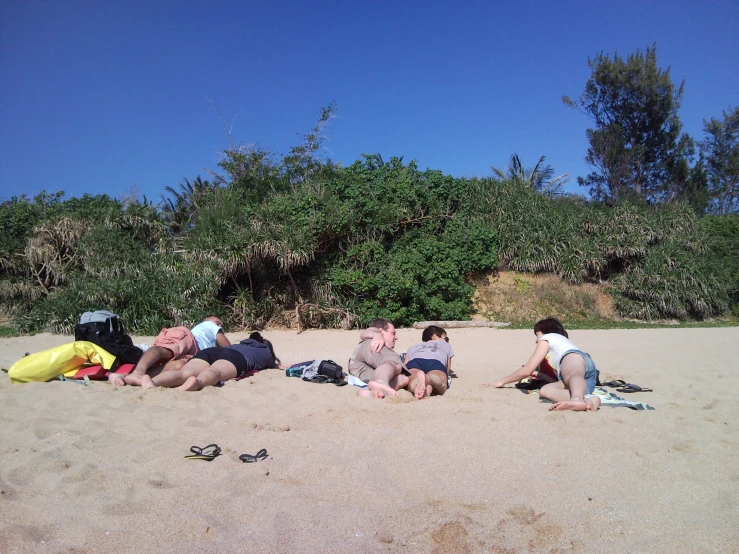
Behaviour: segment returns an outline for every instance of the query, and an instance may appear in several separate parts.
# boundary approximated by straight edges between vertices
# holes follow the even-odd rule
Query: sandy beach
[[[604,407],[597,413],[554,413],[534,395],[509,387],[498,391],[480,386],[522,365],[535,348],[532,330],[454,329],[448,331],[456,353],[452,366],[458,377],[446,395],[422,400],[376,400],[357,397],[355,387],[311,384],[269,369],[247,379],[191,394],[167,389],[116,388],[102,381],[87,387],[64,382],[11,385],[5,372],[0,375],[0,552],[455,552],[739,552],[739,407],[734,395],[739,389],[735,347],[739,340],[739,328],[571,331],[572,341],[592,355],[605,380],[621,379],[655,390],[627,396],[651,404],[654,412]],[[358,331],[265,331],[284,363],[327,357],[345,366],[357,339]],[[71,341],[70,337],[45,335],[0,339],[0,366],[7,368],[24,354]],[[191,446],[219,443],[224,453],[212,462],[185,460]],[[420,340],[421,330],[399,329],[396,351],[401,352]],[[237,456],[267,448],[270,458],[257,463],[243,464]],[[233,342],[247,334],[228,333]],[[134,342],[150,342],[152,337],[136,337]]]

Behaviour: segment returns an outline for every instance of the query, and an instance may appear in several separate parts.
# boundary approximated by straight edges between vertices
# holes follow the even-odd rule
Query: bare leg
[[[539,392],[541,397],[554,402],[562,402],[570,399],[569,391],[565,390],[564,384],[560,381],[547,384],[542,387]]]
[[[392,378],[389,383],[390,387],[397,391],[401,389],[404,389],[408,387],[410,381],[410,377],[404,374],[400,374]]]
[[[568,401],[555,403],[550,409],[550,411],[597,411],[602,401],[596,396],[589,398],[584,398],[583,402],[575,401]]]
[[[427,380],[432,390],[429,394],[438,395],[442,395],[446,392],[447,388],[447,375],[445,372],[438,370],[431,370],[427,376]]]
[[[144,353],[131,374],[127,375],[124,379],[124,383],[131,385],[142,385],[141,377],[147,373],[150,368],[158,364],[171,360],[174,356],[173,351],[161,346],[153,346]]]
[[[177,390],[192,391],[198,391],[207,386],[215,385],[222,381],[228,380],[237,376],[237,369],[231,362],[224,360],[217,360],[208,368],[202,371],[196,376],[189,375],[186,381]],[[179,373],[185,372],[184,369]]]
[[[594,398],[585,398],[587,391],[587,383],[585,379],[586,366],[585,361],[580,355],[575,354],[571,354],[564,357],[560,365],[560,369],[564,386],[569,392],[569,399],[560,399],[551,398],[556,402],[549,410],[595,411],[599,408],[600,399]],[[553,385],[548,383],[542,390]],[[559,396],[559,392],[555,395]]]
[[[399,376],[402,370],[402,365],[391,362],[387,362],[380,364],[375,370],[374,379],[372,380],[390,387],[390,381],[395,377]]]
[[[126,383],[121,375],[114,373],[116,372],[111,372],[108,377],[109,383],[114,386],[124,386],[127,384]]]
[[[385,384],[381,383],[377,381],[370,381],[368,384],[368,388],[373,397],[380,399],[386,396],[399,396],[397,392],[391,387]]]
[[[201,373],[210,367],[210,364],[204,360],[198,359],[192,359],[179,371],[168,371],[160,373],[158,376],[152,379],[146,374],[142,379],[142,388],[148,388],[155,386],[166,387],[171,388],[178,387],[184,384],[191,375],[196,377]]]
[[[182,359],[176,359],[178,360],[171,359],[164,365],[161,371],[178,371],[182,369],[188,360]]]
[[[199,378],[195,376],[189,376],[183,385],[177,387],[177,390],[188,391],[198,391],[202,389],[203,385]]]
[[[421,370],[416,369],[412,374],[409,381],[408,390],[418,399],[424,399],[427,395],[427,390],[426,374]],[[430,385],[427,386],[431,389]]]

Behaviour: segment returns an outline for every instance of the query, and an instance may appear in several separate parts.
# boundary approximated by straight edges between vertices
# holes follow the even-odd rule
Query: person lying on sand
[[[238,343],[224,347],[215,347],[203,349],[190,359],[180,371],[169,371],[163,372],[153,378],[148,375],[141,376],[141,388],[148,389],[156,386],[160,387],[177,388],[184,391],[198,391],[207,386],[215,385],[222,381],[245,376],[249,371],[280,367],[280,361],[275,355],[271,342],[263,338],[259,332],[253,332],[248,339],[244,339]]]
[[[143,355],[131,374],[122,376],[112,372],[109,377],[109,382],[116,386],[133,385],[140,386],[142,382],[141,378],[153,367],[161,364],[165,364],[162,371],[179,370],[184,366],[186,362],[200,350],[216,346],[226,347],[230,345],[230,341],[225,335],[220,317],[210,316],[191,330],[185,327],[164,328],[156,338],[153,344]]]
[[[397,334],[393,325],[388,319],[378,318],[371,322],[369,328],[361,332],[360,337],[361,341],[350,358],[348,369],[349,373],[367,383],[374,382],[374,386],[370,389],[373,395],[397,395],[396,391],[407,386],[409,380],[407,375],[402,374],[404,368],[399,356],[393,349],[397,340]]]
[[[436,326],[428,326],[422,333],[422,342],[409,348],[405,360],[405,365],[411,373],[408,389],[416,398],[421,399],[431,395],[443,395],[447,389],[447,379],[454,353],[446,332],[443,328]]]
[[[595,388],[597,377],[597,369],[590,356],[576,347],[569,339],[566,330],[556,318],[548,318],[537,322],[534,328],[537,346],[533,354],[524,366],[500,380],[485,384],[485,386],[499,388],[509,383],[516,382],[529,376],[533,378],[541,362],[546,358],[551,366],[557,370],[559,381],[544,385],[540,390],[540,397],[556,402],[549,410],[597,411],[600,405],[600,399],[596,396],[589,396]]]
[[[369,381],[367,391],[358,391],[359,396],[371,396],[375,398],[383,398],[387,396],[397,396],[400,389],[405,388],[419,400],[431,395],[443,395],[447,389],[447,376],[451,366],[451,359],[454,355],[445,330],[437,326],[428,326],[422,333],[422,343],[412,346],[406,355],[405,366],[411,374],[406,388],[396,382],[396,388],[389,390],[389,387],[375,381]]]

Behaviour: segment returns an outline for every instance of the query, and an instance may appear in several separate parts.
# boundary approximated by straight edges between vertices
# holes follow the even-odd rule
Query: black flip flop
[[[617,389],[617,392],[627,393],[640,392],[653,392],[653,389],[643,388],[637,385],[633,384],[626,384],[622,387]]]
[[[614,388],[627,386],[628,384],[626,381],[622,380],[614,380],[612,381],[606,382],[601,384],[601,386]]]
[[[251,463],[266,459],[268,456],[267,449],[262,449],[255,454],[257,455],[243,454],[238,457],[242,462],[247,463]]]
[[[193,454],[184,457],[186,459],[200,460],[211,461],[221,454],[221,448],[216,444],[210,444],[204,447],[193,446],[189,449]]]

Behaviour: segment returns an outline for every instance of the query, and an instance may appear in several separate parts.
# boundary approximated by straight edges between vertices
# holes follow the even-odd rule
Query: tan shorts
[[[370,352],[371,339],[367,339],[358,345],[348,364],[348,370],[350,374],[360,379],[366,383],[374,379],[374,372],[377,367],[383,363],[388,362],[401,363],[400,357],[396,352],[384,346],[379,352]]]
[[[181,326],[182,327],[164,328],[155,339],[153,346],[159,346],[172,351],[174,355],[173,359],[188,359],[197,353],[198,349],[196,340],[189,329]]]

